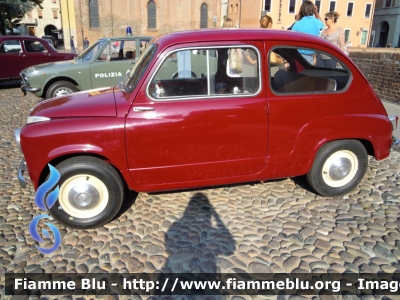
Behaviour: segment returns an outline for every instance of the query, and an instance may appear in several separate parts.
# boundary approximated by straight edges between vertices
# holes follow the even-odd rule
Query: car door
[[[261,83],[261,43],[254,42],[246,46],[235,46],[239,52],[250,51],[256,56],[256,65],[247,73],[243,72],[236,77],[227,75],[227,54],[229,50],[228,46],[196,48],[189,47],[168,53],[158,67],[154,67],[147,83],[141,90],[136,98],[133,106],[127,117],[126,126],[127,151],[130,174],[135,181],[142,185],[175,183],[191,181],[200,181],[255,174],[261,171],[266,165],[268,138],[268,119],[266,99]]]
[[[136,63],[135,55],[136,51],[139,51],[139,43],[135,40],[128,40],[120,39],[118,40],[110,40],[98,55],[96,59],[92,63],[90,67],[91,71],[91,76],[92,88],[112,86],[118,83],[121,79],[125,77],[126,72]]]
[[[16,39],[11,39],[3,40],[0,44],[0,63],[1,67],[0,74],[0,78],[6,78],[19,77],[19,73],[23,68],[23,64],[22,60],[24,59],[25,53],[23,53],[22,47],[19,39],[15,38]]]
[[[49,62],[54,61],[51,59],[51,55],[46,47],[41,41],[28,39],[24,39],[23,42],[25,50],[25,56],[23,60],[22,59],[23,66],[24,64],[23,68],[26,68],[30,66]]]

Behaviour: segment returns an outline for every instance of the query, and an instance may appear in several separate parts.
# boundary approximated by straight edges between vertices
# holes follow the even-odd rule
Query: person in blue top
[[[318,36],[320,35],[320,31],[324,29],[324,23],[320,20],[317,8],[311,1],[304,1],[301,6],[298,17],[299,20],[292,26],[292,31],[295,31],[313,35]],[[309,63],[315,64],[315,56],[314,52],[305,50],[300,50],[300,52]],[[316,16],[315,18],[314,13]]]

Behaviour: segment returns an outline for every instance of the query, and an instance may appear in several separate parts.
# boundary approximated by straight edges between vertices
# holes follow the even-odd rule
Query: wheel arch
[[[81,90],[81,87],[79,83],[78,83],[73,79],[69,77],[65,76],[57,76],[59,77],[54,77],[49,80],[45,85],[42,92],[42,97],[45,97],[48,89],[53,83],[60,81],[67,81],[73,84],[80,90]]]
[[[294,157],[299,161],[304,161],[302,172],[304,174],[309,172],[318,152],[322,146],[328,143],[341,140],[356,140],[360,142],[366,150],[368,155],[374,156],[378,160],[385,158],[390,154],[391,137],[392,133],[387,117],[379,115],[344,115],[318,119],[306,124],[299,132],[296,138],[296,142],[290,156]]]
[[[102,155],[95,153],[68,153],[70,154],[65,154],[55,157],[47,163],[55,167],[57,165],[63,161],[75,157],[92,157],[97,158],[103,161],[108,164],[117,172],[121,179],[125,188],[128,188],[127,183],[124,177],[121,173],[119,169],[113,164],[111,162],[108,158]],[[39,179],[38,186],[40,186],[47,178],[49,174],[49,168],[45,165],[40,174]]]
[[[359,141],[363,146],[366,150],[368,155],[373,156],[375,156],[375,152],[373,144],[370,140],[364,138],[350,137],[348,138],[341,138],[325,139],[321,141],[321,142],[317,144],[310,159],[307,163],[307,165],[305,173],[307,173],[310,171],[319,151],[320,151],[322,147],[329,143],[331,143],[337,141],[343,141],[348,140]]]

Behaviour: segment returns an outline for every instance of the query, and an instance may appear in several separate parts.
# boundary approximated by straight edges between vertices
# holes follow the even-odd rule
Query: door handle
[[[134,107],[133,110],[135,112],[148,111],[152,111],[156,109],[152,107],[147,107],[137,106],[139,107]]]

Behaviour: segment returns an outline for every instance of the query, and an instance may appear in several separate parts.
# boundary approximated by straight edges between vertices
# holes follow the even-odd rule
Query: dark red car
[[[50,210],[51,214],[64,224],[74,227],[95,227],[110,221],[118,212],[124,199],[124,187],[140,192],[172,190],[306,175],[311,186],[317,193],[327,196],[336,196],[348,193],[360,183],[367,169],[369,154],[379,160],[389,157],[392,140],[392,130],[397,127],[397,117],[388,117],[383,105],[364,76],[350,59],[337,47],[317,37],[289,31],[259,30],[221,30],[180,31],[154,39],[119,86],[82,92],[45,101],[37,105],[28,118],[27,125],[16,132],[16,139],[24,155],[19,172],[20,183],[24,185],[23,171],[28,170],[35,189],[44,182],[49,175],[48,164],[54,165],[61,175],[59,182],[60,190],[57,202]],[[335,61],[332,67],[318,67],[316,63],[320,59]]]
[[[0,80],[9,79],[20,78],[19,74],[21,70],[34,65],[50,62],[66,60],[70,60],[77,56],[76,54],[62,53],[57,52],[46,40],[31,36],[0,36]]]

